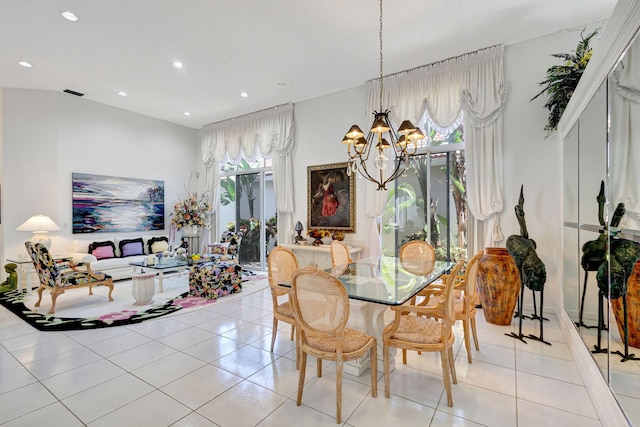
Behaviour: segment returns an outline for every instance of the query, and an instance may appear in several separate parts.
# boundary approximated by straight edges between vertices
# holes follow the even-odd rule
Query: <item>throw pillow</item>
[[[230,244],[231,243],[227,242],[225,243],[216,243],[209,245],[208,246],[208,254],[216,254],[227,255]]]
[[[159,240],[154,242],[153,242],[150,247],[150,253],[161,253],[169,250],[169,246],[168,241],[164,240]]]
[[[148,253],[152,254],[154,253],[163,252],[169,249],[168,238],[164,236],[157,237],[151,237],[148,241]],[[163,242],[167,245],[162,244]]]
[[[102,259],[113,258],[115,257],[115,244],[111,241],[102,241],[100,242],[92,242],[88,248],[88,252],[93,255],[98,259]]]
[[[122,257],[126,257],[140,255],[144,255],[143,242],[142,238],[138,238],[134,239],[125,239],[119,242],[120,252]]]

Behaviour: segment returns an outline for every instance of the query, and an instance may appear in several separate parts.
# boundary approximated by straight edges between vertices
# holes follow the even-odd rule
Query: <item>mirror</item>
[[[563,170],[563,238],[564,242],[563,251],[563,265],[564,277],[563,281],[564,307],[573,323],[579,322],[580,295],[579,290],[580,277],[579,270],[580,262],[579,253],[580,249],[578,239],[578,191],[579,187],[578,160],[578,145],[579,123],[576,123],[569,132],[563,143],[563,157],[564,161]]]
[[[612,265],[619,247],[615,241],[626,243],[625,256],[633,253],[632,258],[636,258],[635,250],[640,254],[640,73],[640,40],[636,39],[627,49],[608,76],[609,92],[608,100],[610,119],[609,142],[609,204],[611,211],[620,203],[624,203],[624,213],[619,225],[619,234],[615,235],[610,242]],[[626,282],[626,295],[620,296],[615,291],[615,278],[611,277],[610,296],[610,335],[609,384],[625,413],[634,426],[640,424],[640,265],[632,260],[629,264],[630,276]],[[626,322],[624,312],[627,311]]]
[[[640,256],[640,39],[630,44],[599,86],[563,142],[563,285],[564,307],[630,423],[640,427],[640,262],[636,261]],[[600,266],[608,267],[598,276]],[[619,203],[624,203],[624,210],[617,207]]]

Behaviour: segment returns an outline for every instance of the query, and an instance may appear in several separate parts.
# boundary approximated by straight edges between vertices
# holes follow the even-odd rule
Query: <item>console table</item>
[[[296,257],[299,267],[312,266],[323,270],[332,267],[330,244],[315,246],[309,244],[305,245],[287,244],[280,244],[281,247],[291,250]],[[363,247],[348,247],[350,255],[353,261],[360,260],[363,251]]]

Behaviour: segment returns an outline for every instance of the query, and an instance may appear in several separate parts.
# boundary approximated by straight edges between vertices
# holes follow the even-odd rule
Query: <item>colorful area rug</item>
[[[118,281],[114,283],[113,302],[107,302],[106,297],[108,291],[107,287],[96,287],[92,296],[87,295],[86,290],[74,289],[58,297],[56,311],[53,315],[46,314],[50,307],[51,300],[48,292],[44,292],[40,308],[33,307],[38,296],[34,288],[32,295],[16,290],[0,293],[0,304],[33,327],[41,331],[62,331],[92,329],[133,324],[161,317],[181,310],[203,307],[222,301],[227,301],[263,290],[268,286],[265,274],[257,274],[249,271],[243,273],[243,292],[227,296],[217,300],[208,300],[204,298],[191,296],[185,291],[188,287],[186,274],[182,277],[164,278],[164,293],[155,295],[152,304],[140,307],[134,305],[131,295],[131,281]],[[82,316],[77,314],[90,312],[95,313]],[[176,297],[169,297],[165,295],[173,295]]]

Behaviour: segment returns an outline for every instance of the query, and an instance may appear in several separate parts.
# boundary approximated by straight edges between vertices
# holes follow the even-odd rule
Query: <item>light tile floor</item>
[[[130,326],[70,332],[39,332],[0,307],[0,424],[10,426],[251,426],[335,426],[335,370],[333,365],[325,365],[323,378],[316,378],[314,368],[308,368],[302,407],[295,404],[298,375],[288,324],[278,331],[275,353],[269,353],[271,334],[271,298],[267,290],[229,301]],[[345,375],[343,386],[343,426],[573,426],[588,427],[601,425],[554,316],[545,325],[545,336],[551,347],[530,339],[526,344],[504,335],[515,328],[487,324],[480,310],[477,317],[480,351],[473,350],[473,364],[468,363],[460,325],[456,326],[456,367],[458,384],[453,386],[454,407],[447,407],[438,355],[409,353],[407,366],[399,359],[391,377],[391,398],[384,398],[384,383],[380,375],[378,398],[370,395],[369,370],[359,377]],[[536,333],[539,324],[525,319],[525,333]]]

